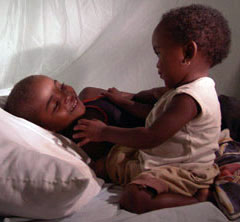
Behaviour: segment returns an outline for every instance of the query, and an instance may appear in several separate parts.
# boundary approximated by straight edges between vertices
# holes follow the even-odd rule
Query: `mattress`
[[[180,222],[201,222],[210,221],[225,222],[229,221],[218,208],[209,202],[205,202],[186,206],[158,210],[142,214],[134,214],[119,208],[118,203],[119,198],[122,188],[118,186],[110,184],[105,184],[100,193],[95,197],[79,211],[68,217],[62,219],[52,220],[47,220],[44,222],[147,222],[145,221],[152,222],[166,221],[173,222],[177,221]],[[22,218],[6,218],[1,220],[4,222],[12,222],[35,221],[31,220]]]

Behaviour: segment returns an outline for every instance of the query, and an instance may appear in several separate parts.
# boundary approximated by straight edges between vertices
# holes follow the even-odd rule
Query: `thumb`
[[[90,142],[90,139],[89,138],[85,138],[76,144],[78,145],[76,146],[81,147],[85,145]]]

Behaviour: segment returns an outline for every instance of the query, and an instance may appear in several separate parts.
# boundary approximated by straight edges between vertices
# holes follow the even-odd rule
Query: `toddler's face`
[[[76,93],[72,87],[59,82],[50,78],[42,75],[37,77],[38,79],[33,87],[34,93],[36,93],[36,97],[35,97],[37,101],[34,101],[34,105],[37,111],[36,115],[37,121],[41,126],[45,128],[56,132],[64,129],[70,124],[77,118],[81,116],[85,113],[85,107],[81,100],[78,97]]]
[[[152,37],[152,43],[154,51],[158,57],[157,67],[160,77],[164,80],[165,84],[168,88],[174,88],[180,85],[184,81],[185,75],[185,71],[184,73],[182,62],[184,58],[183,46],[174,42],[172,39],[171,35],[165,30],[164,26],[160,23],[155,30]]]

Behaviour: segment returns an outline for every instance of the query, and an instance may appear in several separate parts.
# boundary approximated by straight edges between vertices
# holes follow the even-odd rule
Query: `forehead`
[[[164,26],[164,25],[160,23],[155,29],[152,36],[152,41],[153,47],[162,47],[170,45],[175,45],[175,41],[174,43],[172,36],[171,35]]]
[[[50,97],[54,88],[54,82],[51,78],[44,76],[38,76],[40,77],[36,77],[36,79],[32,86],[32,92],[34,96],[35,100],[35,104],[39,107],[45,104],[47,104],[46,103]]]

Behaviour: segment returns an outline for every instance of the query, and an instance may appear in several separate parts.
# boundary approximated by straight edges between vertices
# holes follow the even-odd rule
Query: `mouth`
[[[71,104],[70,111],[71,112],[73,112],[76,108],[78,104],[78,100],[75,96],[72,100],[73,100]]]
[[[65,104],[66,108],[70,113],[74,111],[78,105],[78,97],[74,95],[68,95],[65,100]]]

